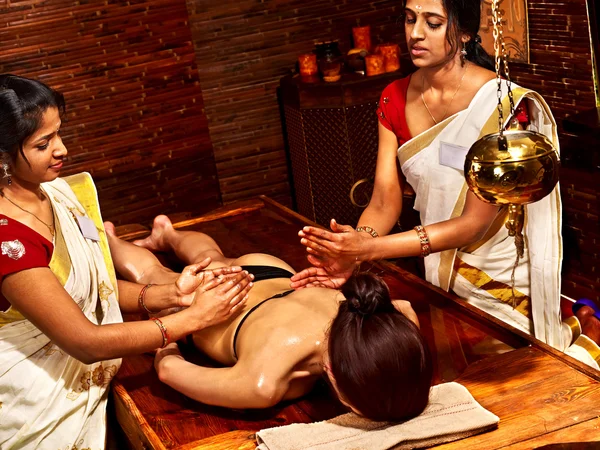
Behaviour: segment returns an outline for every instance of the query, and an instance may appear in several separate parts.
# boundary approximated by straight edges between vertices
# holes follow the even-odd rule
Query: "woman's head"
[[[393,307],[388,289],[384,282],[373,274],[361,273],[351,277],[341,289],[346,300],[341,303],[337,315],[333,321],[329,332],[328,355],[328,373],[341,400],[356,412],[369,419],[380,421],[398,421],[413,417],[421,413],[427,404],[432,380],[432,364],[428,348],[416,325]]]
[[[59,163],[67,152],[58,135],[61,120],[60,116],[64,113],[65,105],[63,95],[50,88],[41,82],[9,74],[1,74],[0,79],[0,156],[2,164],[7,164],[12,174],[28,181],[36,182],[47,181],[58,176]]]
[[[414,64],[418,67],[425,67],[443,64],[460,57],[460,53],[464,47],[466,59],[490,70],[494,69],[493,61],[480,44],[481,40],[478,35],[481,13],[481,0],[404,0],[405,30],[407,45]]]

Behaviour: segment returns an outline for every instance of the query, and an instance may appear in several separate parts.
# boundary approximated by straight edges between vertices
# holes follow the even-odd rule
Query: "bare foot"
[[[581,324],[583,334],[584,334],[595,342],[600,346],[600,320],[593,316],[594,311],[591,307],[587,306],[582,306],[577,312],[576,316],[579,320]]]
[[[155,216],[151,233],[147,238],[133,241],[133,244],[153,251],[166,251],[170,249],[165,239],[165,234],[174,230],[170,219],[164,215]]]
[[[105,221],[104,224],[105,231],[107,235],[112,237],[116,237],[116,234],[115,227],[113,223],[109,221]]]

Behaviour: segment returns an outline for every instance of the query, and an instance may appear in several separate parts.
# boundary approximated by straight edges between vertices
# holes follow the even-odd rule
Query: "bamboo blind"
[[[268,0],[260,2],[252,0],[187,0],[188,9],[217,167],[223,201],[228,202],[259,194],[266,194],[288,205],[291,201],[288,167],[277,90],[280,79],[294,67],[298,54],[313,51],[315,41],[338,39],[343,52],[350,50],[352,26],[371,25],[373,42],[404,42],[398,22],[401,4],[399,0],[366,1],[310,0]]]
[[[39,79],[66,94],[67,119],[62,129],[63,140],[70,152],[65,174],[86,170],[92,173],[98,187],[104,218],[121,223],[149,221],[155,214],[188,211],[198,213],[217,207],[220,201],[216,172],[186,9],[185,0],[81,1],[50,0],[46,1],[10,0],[0,4],[0,71]]]

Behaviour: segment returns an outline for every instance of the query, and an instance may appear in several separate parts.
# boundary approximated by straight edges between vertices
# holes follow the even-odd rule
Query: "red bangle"
[[[151,320],[154,321],[159,328],[162,334],[163,339],[163,343],[161,347],[162,348],[166,347],[169,343],[170,339],[167,328],[166,327],[159,318],[153,317],[152,316]]]
[[[415,232],[416,231],[420,241],[421,247],[421,256],[424,257],[428,256],[431,252],[431,248],[430,243],[427,232],[423,226],[419,225],[414,227]]]
[[[153,284],[147,284],[142,288],[138,297],[138,304],[140,309],[145,310],[148,314],[152,314],[154,312],[150,310],[146,307],[145,301],[145,296],[146,292],[149,288],[153,286]]]

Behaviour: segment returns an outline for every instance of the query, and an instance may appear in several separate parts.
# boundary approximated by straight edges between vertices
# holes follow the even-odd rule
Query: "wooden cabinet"
[[[284,112],[286,133],[289,146],[292,169],[294,194],[297,208],[300,214],[326,227],[332,217],[340,223],[355,225],[363,209],[353,205],[350,198],[350,192],[354,183],[362,179],[374,177],[378,143],[378,123],[376,111],[381,93],[388,84],[406,74],[400,71],[372,77],[367,77],[355,74],[347,74],[337,83],[326,83],[319,80],[312,83],[304,81],[297,75],[284,77],[280,82]],[[372,188],[372,183],[364,183],[355,190],[355,198],[358,204],[367,204]]]

